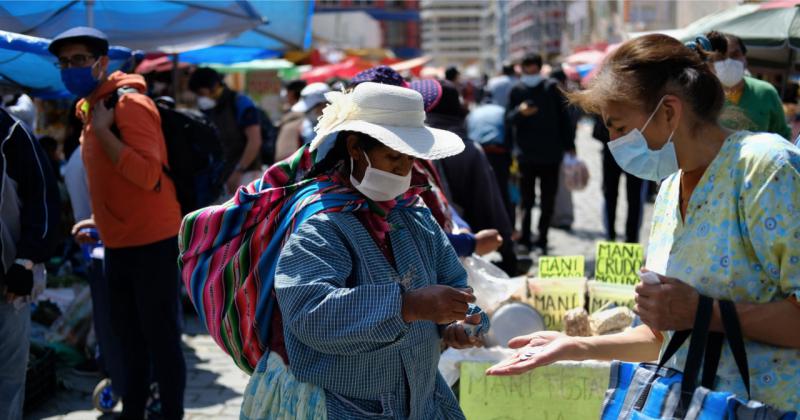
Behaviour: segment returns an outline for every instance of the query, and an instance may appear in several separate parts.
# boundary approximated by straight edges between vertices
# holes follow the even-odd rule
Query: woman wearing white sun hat
[[[317,162],[293,182],[315,180],[303,188],[316,188],[320,194],[303,202],[332,207],[299,220],[302,211],[295,212],[297,227],[284,244],[275,269],[275,291],[282,319],[287,362],[275,351],[264,357],[250,380],[242,408],[242,418],[358,418],[369,417],[427,419],[464,419],[457,400],[437,370],[441,341],[459,349],[477,344],[477,331],[489,329],[484,314],[466,316],[479,310],[470,304],[475,299],[467,285],[466,274],[440,227],[416,195],[423,189],[409,184],[413,159],[438,159],[462,152],[464,142],[450,132],[425,127],[422,95],[410,89],[373,83],[361,83],[350,93],[331,92],[325,95],[330,103],[324,110],[308,153],[297,152],[294,162]],[[364,203],[354,208],[335,208],[331,202],[349,194],[346,203]]]

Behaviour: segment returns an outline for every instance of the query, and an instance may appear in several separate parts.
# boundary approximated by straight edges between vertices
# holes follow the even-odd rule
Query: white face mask
[[[216,100],[206,96],[198,96],[197,99],[197,105],[199,109],[204,111],[212,109],[216,106]]]
[[[738,60],[730,59],[714,62],[714,66],[716,74],[722,85],[729,88],[735,86],[740,82],[741,82],[745,74],[744,63]]]
[[[381,202],[393,200],[397,197],[404,193],[410,188],[411,178],[411,170],[406,176],[399,176],[392,173],[373,168],[365,152],[368,165],[361,182],[355,179],[351,173],[350,177],[350,181],[355,188],[365,196],[374,201]],[[354,168],[353,161],[351,157],[351,168]]]

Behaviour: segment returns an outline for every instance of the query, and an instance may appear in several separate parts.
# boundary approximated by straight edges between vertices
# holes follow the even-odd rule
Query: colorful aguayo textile
[[[422,205],[418,195],[424,189],[412,188],[398,201],[375,203],[364,198],[336,175],[326,174],[315,178],[304,179],[312,168],[315,156],[306,145],[290,157],[276,164],[266,171],[263,177],[240,189],[234,197],[224,204],[201,209],[186,216],[181,227],[179,237],[181,277],[200,318],[218,345],[232,357],[237,365],[247,373],[252,373],[261,358],[268,350],[270,320],[276,304],[273,288],[276,263],[286,240],[305,220],[318,213],[349,211],[368,211],[369,226],[380,239],[392,228],[385,219],[390,209],[396,206],[409,207]]]

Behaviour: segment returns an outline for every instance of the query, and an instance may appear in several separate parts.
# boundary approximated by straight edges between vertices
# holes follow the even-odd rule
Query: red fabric
[[[377,234],[372,226],[372,220],[375,218],[370,217],[371,212],[357,212],[355,215],[369,233],[372,238],[375,242],[379,249],[390,264],[390,265],[395,266],[395,260],[389,237],[385,234],[381,237]]]
[[[430,185],[430,189],[419,193],[420,197],[426,205],[431,211],[436,221],[443,230],[448,233],[452,231],[453,225],[449,203],[444,193],[440,176],[434,165],[430,161],[417,159],[412,169],[412,185]]]
[[[276,304],[271,320],[270,329],[270,337],[268,345],[269,350],[278,354],[283,360],[286,365],[289,366],[288,354],[285,346],[281,311],[277,304],[278,301],[275,297],[275,291],[272,290],[273,299]]]

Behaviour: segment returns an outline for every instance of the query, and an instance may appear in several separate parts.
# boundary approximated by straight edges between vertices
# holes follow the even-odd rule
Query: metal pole
[[[172,61],[173,65],[172,72],[172,77],[171,90],[172,96],[175,102],[177,106],[178,100],[177,96],[178,92],[178,84],[179,80],[178,65],[178,54],[176,53],[172,55]]]
[[[86,10],[87,26],[90,27],[94,28],[95,27],[94,20],[94,6],[93,8],[95,1],[93,0],[86,0]]]

